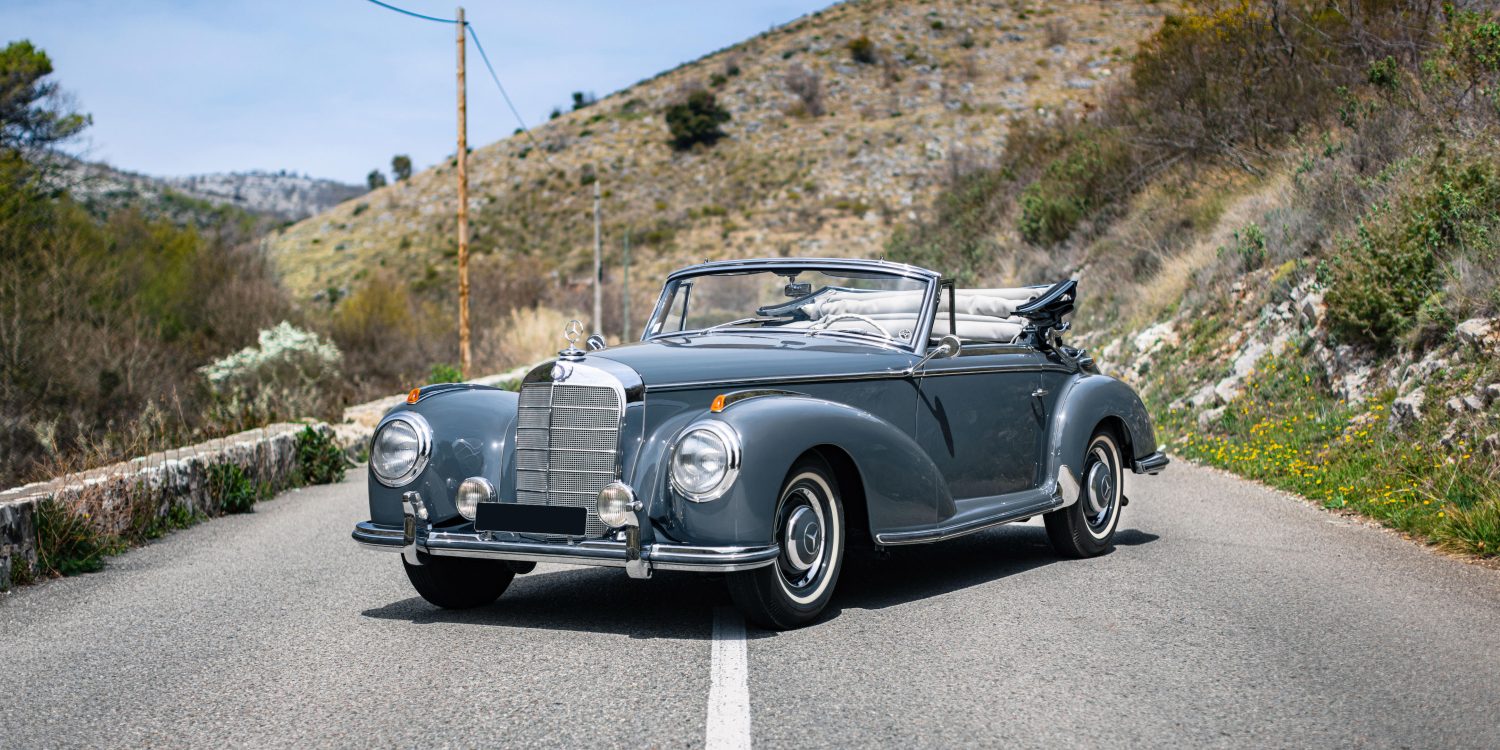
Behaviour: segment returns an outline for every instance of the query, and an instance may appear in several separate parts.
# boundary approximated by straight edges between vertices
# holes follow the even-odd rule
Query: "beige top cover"
[[[1027,321],[1015,315],[1015,309],[1040,294],[1037,290],[1026,288],[1004,288],[1000,289],[961,289],[955,291],[955,320],[959,338],[966,341],[1015,341]],[[922,291],[910,290],[885,292],[836,292],[817,299],[801,308],[813,321],[841,314],[864,316],[877,322],[892,335],[900,337],[902,331],[914,331],[922,301]],[[945,309],[934,323],[933,336],[948,335],[948,316]],[[851,319],[850,326],[859,325]]]

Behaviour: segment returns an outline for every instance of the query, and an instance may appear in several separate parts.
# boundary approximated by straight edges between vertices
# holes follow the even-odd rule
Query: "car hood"
[[[610,360],[634,368],[648,388],[695,384],[731,385],[740,381],[794,380],[829,376],[897,372],[909,366],[917,358],[910,353],[834,338],[781,333],[725,332],[656,338],[649,341],[588,353],[586,359],[598,358]]]

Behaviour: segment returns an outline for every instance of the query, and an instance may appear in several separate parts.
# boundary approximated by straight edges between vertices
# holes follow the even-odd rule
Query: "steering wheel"
[[[865,315],[849,313],[841,313],[828,316],[810,326],[809,330],[817,331],[826,330],[835,322],[845,319],[855,319],[872,327],[887,339],[894,340],[893,336],[877,322]]]

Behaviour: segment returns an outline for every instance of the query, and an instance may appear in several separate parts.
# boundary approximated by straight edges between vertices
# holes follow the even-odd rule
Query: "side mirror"
[[[590,351],[597,351],[605,349],[607,345],[605,339],[599,334],[592,334],[587,338],[586,343],[587,346]]]
[[[909,372],[913,373],[925,366],[930,360],[949,358],[956,356],[961,352],[961,341],[957,336],[949,334],[940,338],[937,345],[929,349],[922,359],[911,367]]]

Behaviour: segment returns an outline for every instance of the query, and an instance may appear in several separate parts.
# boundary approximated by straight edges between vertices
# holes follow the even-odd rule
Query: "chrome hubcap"
[[[786,581],[797,588],[807,586],[816,579],[823,566],[825,547],[825,523],[822,510],[817,498],[810,490],[799,486],[784,501],[786,512],[780,529],[783,552],[779,563]]]
[[[806,571],[814,565],[821,553],[823,538],[821,526],[813,509],[807,506],[800,506],[792,513],[786,525],[787,555],[789,567],[799,572]]]
[[[1084,509],[1090,527],[1099,528],[1107,525],[1116,500],[1117,490],[1114,468],[1109,455],[1103,447],[1096,447],[1093,451],[1093,464],[1085,478],[1086,494],[1084,501]]]

